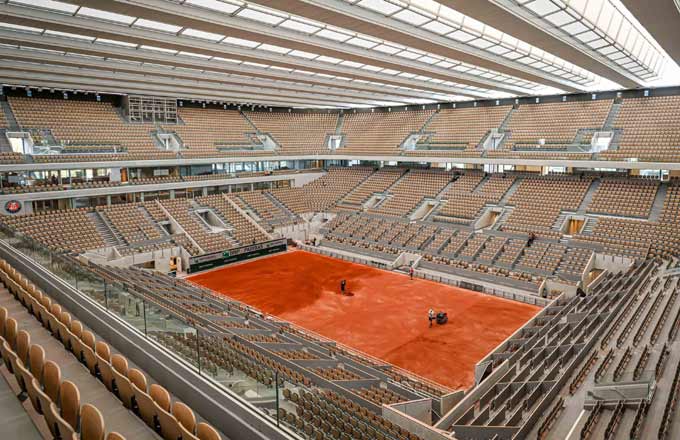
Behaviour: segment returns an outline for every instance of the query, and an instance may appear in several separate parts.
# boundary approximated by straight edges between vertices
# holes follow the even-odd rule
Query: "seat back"
[[[43,410],[42,410],[44,403],[48,404],[51,402],[48,396],[43,392],[37,379],[35,377],[27,384],[27,390],[29,398],[33,407],[38,414],[43,414]]]
[[[29,364],[30,370],[34,377],[38,378],[42,378],[42,373],[45,360],[45,354],[44,350],[42,346],[35,344],[31,344],[29,351]]]
[[[82,408],[81,434],[80,437],[81,440],[104,440],[105,431],[104,420],[99,410],[95,407],[89,404],[85,404]]]
[[[195,416],[193,412],[188,406],[181,402],[175,401],[172,406],[172,413],[177,419],[184,428],[191,433],[194,433],[196,429],[196,420]]]
[[[197,437],[201,440],[221,440],[221,437],[217,431],[211,426],[202,422],[197,425]]]
[[[16,341],[16,348],[15,350],[18,357],[25,365],[28,360],[28,355],[30,344],[30,334],[24,330],[20,330],[17,334]]]
[[[54,362],[48,359],[43,366],[43,372],[42,383],[45,392],[53,402],[57,402],[61,383],[61,371],[59,366]]]
[[[8,312],[6,308],[4,307],[0,307],[0,337],[4,338],[5,336],[5,324],[8,316]]]
[[[18,324],[16,320],[12,318],[8,318],[5,323],[5,339],[9,345],[12,350],[16,350],[17,336],[18,328]]]
[[[74,383],[66,380],[61,383],[60,390],[60,397],[59,397],[61,409],[61,415],[72,427],[77,428],[80,415],[80,394],[78,389]]]

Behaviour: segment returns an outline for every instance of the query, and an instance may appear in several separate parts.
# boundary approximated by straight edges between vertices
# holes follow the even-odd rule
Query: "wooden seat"
[[[30,370],[34,377],[38,378],[42,378],[43,369],[45,361],[45,352],[42,346],[36,344],[32,344],[29,350],[29,366]]]
[[[60,388],[60,393],[59,398],[61,410],[61,415],[72,427],[77,428],[79,424],[80,412],[80,392],[74,383],[67,380],[61,383]]]
[[[221,440],[219,433],[211,426],[205,423],[201,422],[197,426],[197,437],[201,440]]]
[[[31,381],[27,383],[27,390],[29,399],[33,407],[38,414],[43,414],[43,410],[42,410],[44,403],[49,403],[51,401],[41,388],[40,384],[34,376]]]
[[[49,360],[44,363],[43,370],[42,383],[44,391],[50,399],[54,402],[58,401],[61,379],[61,371],[59,366],[54,361]]]
[[[99,410],[94,406],[86,403],[82,408],[82,412],[81,431],[80,440],[104,440],[105,431],[104,420]]]
[[[131,382],[128,376],[128,366],[127,359],[120,355],[112,355],[111,363],[112,367],[112,374],[114,383],[113,386],[117,391],[117,395],[127,409],[133,409],[134,393]]]

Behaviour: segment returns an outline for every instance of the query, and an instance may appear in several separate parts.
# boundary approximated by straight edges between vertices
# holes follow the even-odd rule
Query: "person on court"
[[[346,285],[346,281],[347,280],[343,279],[340,284],[340,290],[342,295],[345,295]]]
[[[433,322],[435,319],[435,313],[433,309],[429,309],[428,313],[429,327],[432,327],[433,323]]]
[[[410,279],[413,280],[414,273],[414,269],[412,265],[411,267],[410,265],[409,270]]]

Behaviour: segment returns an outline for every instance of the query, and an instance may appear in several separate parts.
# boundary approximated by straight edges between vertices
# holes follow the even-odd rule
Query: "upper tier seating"
[[[217,152],[216,148],[218,144],[231,146],[235,148],[249,144],[246,133],[256,131],[242,116],[239,111],[219,109],[203,109],[188,107],[178,107],[178,115],[184,123],[165,127],[167,131],[175,131],[181,138],[187,151],[183,151],[182,155],[187,157],[204,156],[214,156]]]
[[[476,148],[486,133],[493,128],[499,128],[511,107],[507,106],[485,106],[479,107],[440,110],[433,118],[426,128],[425,132],[434,132],[431,141],[431,149],[435,150],[442,147],[459,147],[472,150]]]
[[[507,129],[511,132],[510,139],[505,141],[505,146],[520,144],[538,146],[539,139],[545,139],[547,147],[553,144],[564,146],[573,142],[579,129],[600,129],[604,123],[612,104],[612,100],[594,100],[592,101],[571,101],[564,103],[522,104],[512,113]]]
[[[617,159],[636,158],[646,161],[656,160],[661,161],[676,161],[680,160],[680,118],[680,96],[662,96],[658,97],[636,98],[625,99],[614,121],[613,127],[623,130],[618,149],[614,151],[603,152],[600,156],[607,159]]]
[[[601,181],[600,185],[595,193],[591,204],[587,209],[588,212],[648,218],[659,186],[659,180],[607,178]]]
[[[354,190],[341,200],[340,207],[352,210],[360,209],[363,203],[367,201],[373,194],[383,192],[391,186],[405,173],[406,169],[400,168],[384,167],[374,173],[358,186]]]
[[[587,178],[553,175],[555,176],[535,176],[525,177],[509,199],[507,204],[516,206],[501,229],[507,231],[528,233],[532,232],[539,236],[551,238],[560,238],[560,233],[552,229],[562,209],[574,211],[578,209],[591,184],[591,180]]]
[[[25,128],[50,129],[55,138],[66,143],[119,145],[128,149],[129,155],[139,159],[146,158],[175,158],[175,153],[159,151],[154,145],[149,132],[154,129],[154,124],[129,124],[124,122],[111,103],[104,102],[50,99],[15,97],[9,97],[9,102],[20,125]]]
[[[105,247],[105,242],[97,231],[95,223],[88,214],[88,210],[84,209],[41,212],[29,215],[14,217],[4,217],[2,220],[19,231],[41,242],[51,249],[61,251],[72,251],[78,253],[88,250],[101,248]]]
[[[318,113],[245,112],[248,117],[261,132],[269,133],[281,146],[279,154],[317,154],[328,153],[328,148],[324,145],[327,134],[335,132],[338,118],[338,114]]]
[[[453,177],[452,173],[441,170],[422,170],[416,169],[410,171],[395,185],[390,190],[392,196],[376,207],[369,210],[371,212],[392,216],[405,216],[415,209],[424,198],[433,198],[443,190]]]
[[[404,112],[362,112],[345,114],[342,131],[346,136],[346,144],[339,152],[344,154],[393,155],[400,153],[399,146],[410,133],[419,131],[434,111],[430,110],[416,110]]]
[[[303,186],[303,190],[310,212],[319,212],[327,210],[332,207],[343,197],[374,172],[374,168],[364,167],[350,167],[349,169],[335,168],[331,168],[326,175]]]
[[[207,226],[199,218],[196,213],[192,211],[192,206],[189,199],[173,199],[169,200],[164,200],[160,202],[162,206],[179,225],[198,245],[202,250],[206,253],[228,249],[237,246],[235,240],[224,232],[215,232],[209,231]]]

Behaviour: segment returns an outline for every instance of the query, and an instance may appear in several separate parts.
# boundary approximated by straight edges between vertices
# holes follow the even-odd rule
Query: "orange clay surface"
[[[454,389],[467,388],[473,384],[475,364],[539,311],[537,307],[419,279],[411,280],[407,276],[302,251],[291,251],[283,254],[234,265],[193,276],[190,280],[275,316]],[[428,327],[427,313],[429,308],[446,311],[449,317],[448,325]],[[354,296],[339,296],[339,283],[346,278],[348,289]]]

